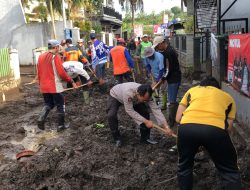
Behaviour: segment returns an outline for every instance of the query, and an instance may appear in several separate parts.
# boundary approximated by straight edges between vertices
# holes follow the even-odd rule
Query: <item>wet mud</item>
[[[100,94],[97,87],[94,87],[90,94],[90,104],[85,104],[83,98],[83,93],[81,90],[65,92],[66,108],[66,122],[70,122],[70,128],[60,133],[56,133],[56,113],[55,109],[50,113],[47,119],[45,131],[40,131],[36,126],[36,121],[43,104],[42,96],[41,96],[37,85],[31,85],[27,88],[22,86],[20,90],[22,91],[23,99],[5,103],[0,106],[0,116],[1,120],[0,129],[0,190],[27,190],[32,189],[45,190],[153,190],[178,189],[176,176],[177,172],[177,163],[178,159],[177,152],[170,152],[169,149],[176,144],[176,139],[165,136],[152,128],[152,137],[159,142],[157,145],[148,145],[140,143],[139,129],[131,119],[125,112],[122,107],[119,111],[119,128],[123,137],[124,145],[118,149],[114,146],[107,123],[106,108],[108,94]],[[197,159],[194,166],[194,189],[199,189],[203,190],[220,189],[220,184],[218,175],[213,164],[208,158],[203,159]],[[234,142],[239,158],[239,165],[242,175],[243,184],[245,189],[250,189],[250,151],[235,137]],[[32,157],[26,157],[16,160],[16,154],[27,149],[32,149],[35,153]],[[188,81],[184,81],[180,91],[180,98],[191,85]],[[104,124],[104,127],[99,127],[95,124]]]

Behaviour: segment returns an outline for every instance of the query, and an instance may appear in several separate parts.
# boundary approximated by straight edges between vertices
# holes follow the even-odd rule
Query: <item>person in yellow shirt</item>
[[[186,92],[179,105],[176,116],[176,121],[180,123],[178,130],[178,135],[177,144],[179,160],[178,167],[178,176],[179,188],[182,190],[192,190],[192,181],[194,158],[200,146],[202,146],[207,150],[220,174],[222,182],[222,189],[238,190],[241,189],[241,179],[237,163],[237,154],[229,135],[228,131],[230,131],[233,125],[233,120],[235,119],[236,109],[235,103],[232,97],[228,94],[220,89],[219,83],[212,77],[208,77],[201,82],[200,85],[192,88]]]

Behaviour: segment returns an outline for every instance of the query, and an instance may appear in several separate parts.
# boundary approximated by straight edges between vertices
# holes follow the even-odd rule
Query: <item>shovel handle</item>
[[[161,80],[157,82],[152,88],[153,92],[162,82],[162,80]]]
[[[72,89],[77,89],[81,87],[87,86],[89,84],[84,84],[79,86],[76,88],[72,88],[74,87],[70,88],[64,89],[64,93],[66,91],[74,90]]]
[[[165,130],[159,126],[155,124],[153,124],[153,127],[157,129],[165,134],[166,134]],[[175,138],[177,138],[177,135],[173,133],[171,136]]]

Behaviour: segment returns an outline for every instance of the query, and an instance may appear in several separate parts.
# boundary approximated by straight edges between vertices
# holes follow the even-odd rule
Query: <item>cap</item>
[[[94,33],[90,33],[90,37],[91,39],[95,39],[96,38],[96,34]]]
[[[77,43],[83,43],[84,40],[83,39],[79,39],[78,38]]]
[[[152,48],[155,48],[158,44],[162,43],[165,39],[163,36],[159,36],[155,37],[153,41],[153,44]]]
[[[149,36],[146,34],[145,33],[142,37],[142,38],[147,37]]]
[[[150,47],[146,47],[148,48],[145,48],[144,53],[144,55],[146,58],[152,56],[153,55],[155,51],[154,48]]]
[[[118,37],[117,42],[121,43],[125,43],[125,40],[123,38],[119,38]]]
[[[59,41],[55,40],[56,39],[52,39],[48,41],[48,47],[49,49],[60,45]]]

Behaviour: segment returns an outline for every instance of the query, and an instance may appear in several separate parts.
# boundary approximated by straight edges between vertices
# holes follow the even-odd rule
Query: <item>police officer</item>
[[[158,143],[150,139],[150,130],[153,126],[153,122],[150,119],[149,108],[150,108],[159,125],[163,126],[166,132],[166,134],[171,135],[172,131],[168,126],[165,118],[161,111],[155,103],[151,98],[153,91],[150,85],[140,84],[133,82],[127,82],[129,83],[124,83],[114,86],[110,91],[110,96],[108,100],[108,121],[110,129],[116,145],[118,147],[122,146],[121,136],[118,127],[118,122],[117,113],[120,106],[124,105],[125,110],[130,117],[140,126],[141,140],[142,143],[153,144]]]

